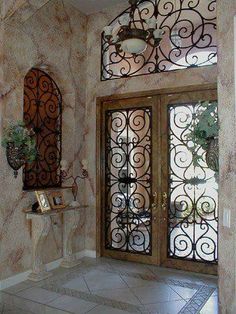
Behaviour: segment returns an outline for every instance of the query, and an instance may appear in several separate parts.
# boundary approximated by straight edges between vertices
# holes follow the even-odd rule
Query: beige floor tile
[[[131,289],[111,289],[107,290],[99,290],[93,293],[96,295],[103,297],[120,302],[128,303],[134,305],[139,305],[141,304],[138,299],[130,290]]]
[[[45,306],[45,310],[44,314],[71,314],[71,312],[69,312],[61,310],[54,308],[48,307],[50,306]]]
[[[119,261],[115,261],[115,260],[110,263],[113,268],[122,272],[127,272],[143,274],[151,274],[151,272],[146,265],[135,263]]]
[[[47,304],[52,301],[61,296],[60,295],[60,294],[50,291],[41,288],[35,287],[33,287],[16,293],[17,296],[33,301],[43,304]]]
[[[218,297],[216,296],[212,296],[207,302],[200,312],[200,314],[217,314],[219,313],[218,306]]]
[[[159,278],[169,280],[178,280],[191,283],[202,285],[202,279],[205,279],[203,278],[198,276],[198,275],[190,273],[177,270],[170,269],[154,266],[149,266],[149,269],[151,269],[153,273],[157,275]]]
[[[90,292],[86,283],[83,277],[81,276],[82,277],[78,277],[71,280],[67,283],[64,286],[63,284],[63,288],[67,288],[75,290],[84,292],[88,292],[88,293]]]
[[[107,306],[100,305],[96,307],[87,313],[88,314],[130,314],[130,312],[125,311],[117,309]]]
[[[0,313],[3,314],[33,314],[32,312],[26,311],[19,308],[14,307],[16,306],[5,305],[1,306],[0,304]]]
[[[196,289],[192,289],[184,287],[170,285],[170,287],[184,299],[188,299],[192,298],[192,297],[196,292],[197,290]]]
[[[84,300],[73,297],[67,296],[61,296],[49,304],[50,306],[55,308],[73,313],[79,314],[83,314],[87,312],[93,308],[97,306],[97,304],[95,303],[84,301]]]
[[[99,270],[94,270],[83,276],[90,290],[93,291],[104,289],[112,289],[127,288],[127,286],[124,281],[123,281],[119,275],[106,272]]]
[[[44,304],[39,303],[29,300],[20,297],[14,296],[13,297],[12,302],[16,308],[19,308],[23,310],[27,313],[27,311],[31,312],[35,314],[44,314],[44,310],[45,308]]]
[[[15,294],[18,292],[34,286],[36,284],[31,281],[27,281],[29,280],[25,281],[24,281],[20,283],[10,287],[4,290],[5,292]]]
[[[139,278],[135,278],[130,276],[121,276],[121,277],[127,284],[130,288],[143,287],[153,287],[158,286],[158,281],[152,280],[144,280]]]
[[[167,285],[159,283],[155,288],[149,287],[151,288],[146,287],[132,288],[131,291],[135,294],[142,304],[148,304],[160,302],[165,302],[181,300],[183,299],[174,291]]]
[[[165,302],[158,303],[145,306],[145,307],[149,312],[151,314],[175,314],[179,313],[179,312],[186,303],[186,302],[182,300],[183,301],[172,301],[167,303]]]

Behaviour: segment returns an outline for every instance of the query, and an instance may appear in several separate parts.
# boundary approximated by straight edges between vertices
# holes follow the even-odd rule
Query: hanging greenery
[[[191,130],[188,136],[188,140],[190,140],[194,143],[193,147],[189,148],[193,154],[193,161],[195,166],[199,165],[199,161],[203,160],[203,156],[196,152],[196,146],[200,146],[206,153],[206,161],[209,167],[213,170],[217,172],[219,171],[218,156],[218,135],[219,131],[218,110],[217,103],[216,101],[210,102],[202,102],[196,114],[196,121],[195,125],[190,125]]]
[[[20,152],[21,158],[23,157],[25,162],[31,162],[35,160],[37,153],[36,147],[36,143],[34,137],[34,133],[32,129],[27,129],[25,125],[22,121],[17,121],[19,122],[10,122],[7,127],[4,128],[2,141],[1,143],[3,147],[7,149],[9,146],[9,144],[13,146],[19,150]]]

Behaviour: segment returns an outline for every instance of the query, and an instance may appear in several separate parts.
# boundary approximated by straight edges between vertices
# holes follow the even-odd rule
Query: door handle
[[[158,199],[158,195],[157,192],[154,192],[153,197],[152,209],[156,209],[158,204],[157,203]]]
[[[162,196],[162,210],[165,211],[167,210],[168,195],[165,191]]]

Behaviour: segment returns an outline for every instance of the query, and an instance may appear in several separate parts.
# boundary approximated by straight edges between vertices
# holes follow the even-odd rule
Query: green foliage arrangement
[[[25,161],[29,162],[33,162],[36,158],[37,152],[36,147],[36,143],[34,137],[34,133],[32,129],[27,129],[25,125],[22,121],[17,121],[19,122],[10,122],[7,127],[4,128],[2,141],[1,143],[4,148],[7,148],[9,144],[10,143],[19,148],[21,153],[24,157]]]
[[[196,121],[195,125],[191,126],[191,130],[188,136],[188,140],[191,140],[195,145],[200,146],[203,150],[207,151],[209,147],[211,141],[218,138],[219,127],[218,116],[217,103],[216,101],[210,102],[202,102],[196,114]],[[201,156],[196,153],[196,149],[197,148],[193,147],[189,149],[193,152],[194,158],[193,163],[198,166],[199,161],[202,160],[202,156]]]

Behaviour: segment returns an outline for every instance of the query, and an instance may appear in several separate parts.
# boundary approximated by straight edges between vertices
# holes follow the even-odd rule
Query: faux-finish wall
[[[70,162],[71,170],[80,168],[80,162],[83,158],[85,106],[85,83],[84,76],[86,64],[86,26],[87,18],[70,4],[70,1],[52,0],[11,1],[7,0],[1,3],[1,34],[0,43],[1,47],[0,70],[0,111],[1,115],[0,134],[7,120],[17,120],[23,118],[23,93],[24,77],[30,68],[36,66],[47,65],[46,70],[56,82],[60,89],[63,96],[63,158]],[[0,280],[31,268],[31,251],[30,223],[26,221],[23,209],[31,205],[35,197],[33,192],[22,192],[22,181],[21,170],[18,179],[14,179],[13,174],[7,163],[4,149],[0,148],[0,189],[1,193],[0,212]],[[62,224],[61,217],[53,218],[53,225],[43,252],[46,264],[62,256]],[[81,213],[81,221],[75,241],[74,247],[75,251],[84,250],[84,233],[85,215]],[[84,195],[84,189],[82,183],[80,187],[80,196]],[[81,197],[81,202],[85,201]]]

